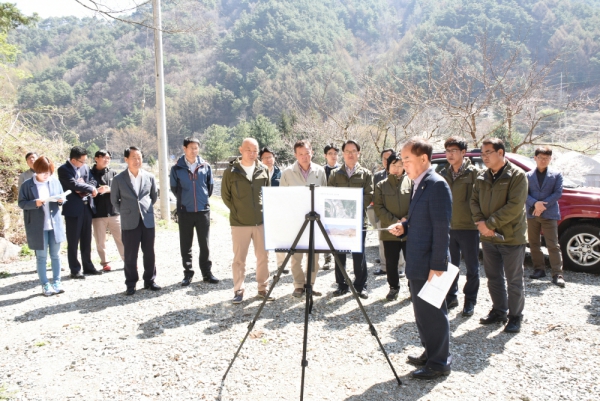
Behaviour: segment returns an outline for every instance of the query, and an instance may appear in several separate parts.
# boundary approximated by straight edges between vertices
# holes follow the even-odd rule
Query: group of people
[[[462,138],[453,136],[444,141],[446,163],[438,174],[432,166],[432,146],[426,139],[414,138],[405,143],[399,152],[387,148],[381,152],[384,169],[374,174],[359,163],[361,147],[355,140],[346,140],[341,147],[343,162],[338,164],[339,149],[332,143],[325,147],[325,167],[312,162],[313,150],[309,140],[299,140],[294,145],[295,162],[281,171],[276,164],[274,152],[267,148],[260,149],[254,138],[245,138],[239,148],[240,156],[231,161],[222,175],[221,196],[230,213],[232,248],[233,304],[240,304],[244,300],[247,252],[252,241],[256,259],[257,296],[270,301],[268,255],[264,242],[262,186],[303,186],[310,185],[361,188],[363,193],[363,215],[362,252],[352,253],[355,288],[360,298],[367,299],[367,267],[364,249],[368,209],[375,226],[388,229],[380,232],[380,257],[383,266],[374,274],[385,274],[389,285],[388,300],[396,300],[400,291],[400,278],[406,276],[418,330],[425,350],[420,356],[410,356],[408,362],[420,367],[412,373],[415,378],[428,379],[450,374],[449,329],[448,310],[459,305],[458,276],[439,309],[416,296],[425,283],[448,269],[448,262],[459,266],[462,256],[467,269],[462,316],[473,316],[479,288],[479,250],[480,244],[493,309],[480,320],[480,324],[505,323],[504,332],[519,333],[524,305],[523,283],[525,244],[529,241],[535,270],[532,279],[545,277],[545,260],[540,248],[542,229],[550,256],[553,284],[565,287],[557,230],[560,213],[557,202],[562,193],[562,174],[547,167],[553,153],[549,147],[535,149],[536,169],[526,173],[507,159],[503,142],[495,137],[482,142],[481,156],[486,169],[480,169],[466,156],[467,142]],[[80,279],[112,270],[105,256],[106,230],[111,232],[124,263],[126,295],[134,295],[138,281],[137,260],[140,245],[143,253],[144,288],[157,292],[154,248],[155,226],[153,206],[158,196],[154,176],[142,169],[143,155],[139,148],[131,145],[123,154],[128,168],[117,175],[109,166],[112,154],[105,150],[96,151],[94,167],[87,168],[87,151],[80,147],[72,147],[68,161],[58,168],[58,179],[53,177],[54,165],[47,157],[29,153],[26,158],[31,170],[20,176],[19,206],[23,209],[28,245],[36,252],[38,273],[45,296],[62,292],[58,252],[62,241],[67,240],[70,278]],[[212,274],[209,243],[210,209],[213,181],[211,166],[199,156],[200,142],[193,137],[183,141],[183,154],[170,170],[170,187],[176,197],[183,275],[182,286],[189,286],[194,275],[192,264],[192,243],[195,230],[200,249],[199,267],[204,281],[215,285],[219,280]],[[303,253],[292,254],[293,296],[299,298],[305,294],[306,271],[303,267]],[[341,270],[346,268],[346,254],[340,253],[335,264],[336,297],[347,294],[350,290]],[[97,271],[91,260],[92,227],[103,269]],[[51,260],[53,284],[45,276],[48,250]],[[320,267],[317,257],[313,264],[312,286]],[[332,255],[325,255],[324,269],[330,269]],[[277,264],[280,268],[286,254],[277,253]],[[65,218],[66,234],[59,212],[61,206]],[[81,252],[81,264],[76,256],[78,247]]]

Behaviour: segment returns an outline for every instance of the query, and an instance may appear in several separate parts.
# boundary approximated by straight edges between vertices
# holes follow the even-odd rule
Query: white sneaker
[[[60,294],[65,292],[63,288],[62,289],[62,284],[61,280],[56,280],[52,285],[52,287],[54,291],[56,294]]]
[[[42,286],[42,294],[47,297],[54,295],[56,293],[54,289],[49,283],[47,283]]]

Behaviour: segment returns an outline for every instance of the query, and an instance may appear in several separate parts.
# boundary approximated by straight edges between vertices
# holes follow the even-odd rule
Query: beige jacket
[[[303,186],[311,184],[324,187],[327,186],[327,181],[325,171],[323,167],[317,164],[311,162],[309,175],[305,181],[297,161],[295,163],[285,169],[282,173],[280,182],[280,186]]]

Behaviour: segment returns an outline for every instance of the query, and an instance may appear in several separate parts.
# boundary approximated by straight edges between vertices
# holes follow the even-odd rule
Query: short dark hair
[[[98,157],[103,157],[107,155],[112,158],[112,153],[109,151],[105,149],[101,149],[97,151],[96,152],[94,156],[95,158]]]
[[[504,156],[506,152],[504,142],[499,138],[485,138],[482,143],[482,147],[485,145],[492,145],[495,151],[503,150],[503,154]]]
[[[37,156],[37,153],[35,152],[28,152],[25,156],[25,160],[27,160],[30,156],[35,155]]]
[[[273,156],[275,155],[273,151],[271,151],[268,147],[263,147],[259,153],[259,159],[262,159],[263,154],[267,153],[271,153]]]
[[[357,141],[350,139],[346,141],[342,144],[341,150],[342,148],[342,152],[344,151],[346,146],[350,144],[352,144],[356,146],[358,152],[359,151],[360,153],[360,146]]]
[[[200,146],[200,142],[197,138],[191,137],[186,137],[183,142],[183,146],[186,147],[191,143],[197,143],[199,147]]]
[[[80,146],[73,146],[70,151],[69,158],[70,160],[74,159],[76,160],[83,156],[87,156],[88,154],[87,150],[84,148]]]
[[[394,153],[395,152],[394,149],[390,148],[385,148],[387,149],[383,149],[380,153],[380,156],[383,157],[383,156],[386,152],[390,152]]]
[[[431,161],[433,149],[433,147],[429,141],[423,138],[417,137],[413,137],[406,142],[403,146],[404,147],[410,146],[411,150],[411,153],[417,156],[420,156],[424,154],[427,155],[429,161]]]
[[[134,146],[130,146],[124,150],[124,157],[127,158],[130,156],[131,151],[137,151],[141,153],[143,158],[143,154],[139,147]]]
[[[44,156],[40,156],[34,163],[33,165],[33,169],[36,174],[44,173],[49,172],[50,174],[54,174],[55,168],[54,164],[48,157]]]
[[[403,163],[401,158],[396,152],[392,150],[392,154],[387,158],[387,162],[386,171],[389,173],[390,166],[394,163],[398,161],[399,161],[402,163]]]
[[[332,143],[328,144],[324,147],[324,154],[326,155],[329,151],[333,149],[334,150],[339,153],[339,148],[338,148]]]
[[[294,153],[296,153],[296,149],[302,147],[306,147],[311,150],[312,150],[312,147],[310,141],[309,141],[305,139],[302,140],[298,140],[294,145]]]
[[[548,146],[541,146],[535,149],[535,156],[537,156],[540,154],[546,155],[548,156],[552,156],[552,149]]]
[[[461,137],[457,136],[451,136],[446,140],[444,144],[444,148],[446,149],[451,146],[454,146],[458,147],[461,151],[463,150],[467,150],[467,143],[465,139]]]

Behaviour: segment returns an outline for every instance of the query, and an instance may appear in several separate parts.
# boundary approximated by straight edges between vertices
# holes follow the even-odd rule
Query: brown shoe
[[[267,298],[267,291],[265,290],[261,291],[258,291],[258,297],[265,299],[265,297],[267,301],[274,301],[275,299],[274,297],[270,296]]]
[[[554,275],[552,279],[552,283],[562,288],[566,287],[565,286],[565,282],[564,279],[562,275]]]
[[[295,288],[292,294],[293,297],[297,298],[301,298],[304,294],[305,290],[302,288]]]

